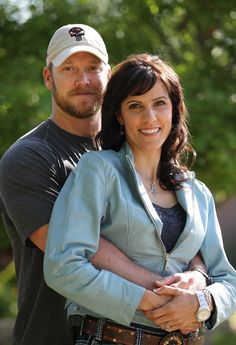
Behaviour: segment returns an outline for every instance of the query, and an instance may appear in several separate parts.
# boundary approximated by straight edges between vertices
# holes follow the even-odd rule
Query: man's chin
[[[68,112],[69,115],[74,118],[81,119],[87,119],[92,117],[96,115],[97,112],[93,111],[86,111],[80,112],[77,111],[73,112]]]

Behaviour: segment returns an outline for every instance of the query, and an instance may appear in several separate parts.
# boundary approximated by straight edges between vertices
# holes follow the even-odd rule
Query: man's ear
[[[108,79],[109,80],[111,76],[112,73],[110,65],[108,65],[107,73]]]
[[[52,72],[48,67],[44,67],[43,71],[43,75],[44,83],[48,90],[51,90],[52,88]]]

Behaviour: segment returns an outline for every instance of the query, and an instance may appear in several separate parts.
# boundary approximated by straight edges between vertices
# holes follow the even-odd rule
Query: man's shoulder
[[[108,161],[116,157],[118,158],[120,155],[120,153],[109,149],[109,150],[91,151],[86,153],[84,156],[90,157],[90,160],[93,157],[97,157],[99,159],[104,160],[108,160]]]
[[[90,162],[94,161],[95,166],[99,160],[102,164],[113,164],[114,162],[115,161],[120,159],[119,154],[118,152],[111,150],[102,150],[98,151],[91,151],[84,154],[81,159],[83,161],[90,161]]]
[[[49,145],[50,139],[53,134],[52,133],[52,126],[51,121],[47,120],[47,121],[43,122],[19,138],[12,146],[12,147],[17,148],[22,148],[20,149],[26,148],[32,145],[34,147],[35,145],[39,145],[40,147],[44,147]]]
[[[123,173],[124,169],[125,171],[127,166],[126,166],[123,155],[119,152],[117,152],[113,150],[103,150],[99,151],[91,151],[86,153],[80,158],[80,162],[78,166],[79,171],[81,166],[82,167],[86,166],[89,170],[94,171],[102,170],[107,172],[108,173]]]
[[[19,139],[5,152],[0,161],[0,178],[4,177],[5,180],[7,175],[13,175],[17,173],[19,177],[24,175],[26,172],[27,174],[33,169],[50,169],[54,162],[57,162],[58,158],[55,150],[39,133],[39,128],[37,127]]]
[[[51,151],[51,147],[49,143],[46,139],[47,131],[47,127],[46,123],[43,123],[38,126],[21,137],[14,143],[10,146],[8,150],[4,153],[1,159],[1,165],[8,162],[12,161],[16,161],[20,160],[21,162],[25,159],[29,158],[29,157],[33,158],[34,154],[38,155],[43,154],[49,155]]]

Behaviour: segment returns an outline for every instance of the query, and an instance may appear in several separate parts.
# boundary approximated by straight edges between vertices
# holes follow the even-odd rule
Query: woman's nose
[[[153,107],[148,107],[147,109],[146,107],[144,114],[145,112],[145,117],[152,119],[156,118],[157,117],[157,113],[156,109],[153,109]]]

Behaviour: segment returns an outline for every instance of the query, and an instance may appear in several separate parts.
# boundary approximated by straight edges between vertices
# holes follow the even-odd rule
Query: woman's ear
[[[117,117],[117,119],[120,125],[123,125],[124,123],[123,119],[121,114],[118,114]]]

